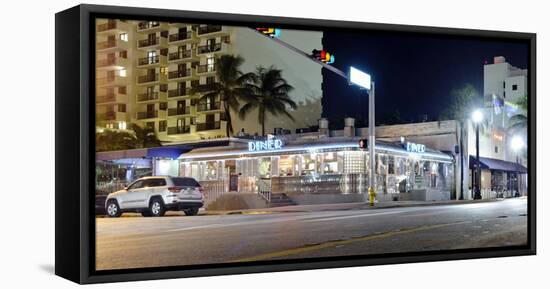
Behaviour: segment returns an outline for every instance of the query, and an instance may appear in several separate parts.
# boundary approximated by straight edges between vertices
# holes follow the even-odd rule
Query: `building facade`
[[[246,60],[241,68],[242,72],[252,72],[260,65],[265,67],[274,66],[283,71],[283,77],[296,88],[289,94],[300,107],[292,113],[296,121],[276,118],[266,123],[267,132],[279,127],[290,129],[315,125],[321,114],[321,68],[306,59],[292,58],[284,48],[250,28],[215,25],[175,23],[152,21],[130,21],[99,19],[96,26],[97,84],[96,104],[97,110],[97,124],[98,128],[128,129],[131,123],[154,130],[160,141],[169,143],[221,138],[227,137],[226,129],[228,124],[223,102],[219,97],[203,98],[201,93],[191,93],[192,89],[219,81],[216,72],[216,58],[224,54],[239,55]],[[286,31],[286,41],[305,44],[304,49],[320,49],[322,32],[301,32]],[[245,120],[239,119],[236,112],[230,111],[234,132],[245,130],[249,135],[260,132],[256,110]]]

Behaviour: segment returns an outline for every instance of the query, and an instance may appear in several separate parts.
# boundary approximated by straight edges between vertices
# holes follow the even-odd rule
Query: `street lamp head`
[[[350,82],[368,90],[370,90],[372,85],[371,78],[370,74],[361,71],[353,67],[350,67],[349,80]]]
[[[520,136],[514,136],[511,140],[511,146],[514,151],[518,151],[522,149],[525,145],[525,144],[522,137]]]
[[[481,122],[483,119],[483,114],[481,110],[482,109],[477,109],[474,111],[473,112],[471,117],[473,122],[477,124]]]

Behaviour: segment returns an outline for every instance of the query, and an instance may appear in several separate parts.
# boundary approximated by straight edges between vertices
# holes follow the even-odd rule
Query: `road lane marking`
[[[210,228],[214,227],[223,226],[222,224],[211,224],[209,225],[197,226],[181,228],[168,230],[166,232],[184,231],[189,230],[199,229],[206,228]]]
[[[470,221],[459,222],[442,224],[422,226],[406,229],[402,229],[398,231],[392,231],[374,235],[370,235],[343,240],[329,241],[313,245],[308,245],[291,249],[283,250],[234,260],[229,262],[249,262],[258,261],[276,258],[285,257],[292,255],[302,254],[304,253],[346,245],[354,243],[386,238],[405,234],[418,232],[461,224],[470,223]]]
[[[240,226],[254,225],[263,224],[271,224],[283,222],[302,221],[306,222],[312,219],[315,221],[319,218],[326,218],[328,217],[322,217],[314,216],[316,217],[306,215],[304,216],[288,217],[284,217],[273,219],[251,220],[243,220],[236,223],[214,224],[195,226],[182,228],[170,229],[163,232],[174,232],[191,230],[209,228],[222,228]],[[348,216],[344,216],[332,217],[335,215],[328,215],[329,218],[341,218],[345,219],[351,217],[355,217],[358,215]],[[387,214],[388,212],[382,213],[368,214],[370,215]],[[364,214],[359,216],[365,216]]]
[[[379,213],[363,214],[355,215],[343,216],[329,217],[325,217],[307,220],[303,220],[303,222],[312,222],[327,221],[338,220],[354,218],[363,217],[373,216],[386,215],[393,214],[397,214],[405,212],[406,211],[393,211],[389,212],[383,212]]]

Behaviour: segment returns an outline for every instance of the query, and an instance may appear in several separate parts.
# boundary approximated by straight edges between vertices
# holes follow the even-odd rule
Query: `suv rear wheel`
[[[108,201],[106,207],[106,212],[109,217],[120,217],[122,213],[118,204],[116,200],[112,199]]]
[[[190,216],[197,215],[199,210],[198,208],[192,208],[184,210],[185,215]]]
[[[160,198],[154,198],[150,201],[149,210],[150,214],[155,217],[162,216],[163,216],[165,212],[165,208],[163,202]]]

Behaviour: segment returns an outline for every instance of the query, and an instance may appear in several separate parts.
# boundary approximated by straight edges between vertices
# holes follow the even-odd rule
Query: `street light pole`
[[[519,197],[520,195],[520,191],[519,193],[520,187],[519,180],[519,165],[520,167],[519,158],[519,153],[516,153],[516,186],[517,190],[515,196],[515,197]]]
[[[376,142],[375,133],[375,85],[373,81],[369,93],[369,106],[368,110],[369,120],[369,141],[368,139],[369,155],[370,168],[369,177],[369,194],[370,206],[374,205],[374,201],[376,196],[375,183],[375,171],[376,173],[375,164],[376,166],[375,157],[375,146]]]
[[[476,122],[476,174],[474,199],[482,199],[480,190],[481,182],[481,173],[480,158],[479,154],[480,150],[479,145],[479,122]]]

